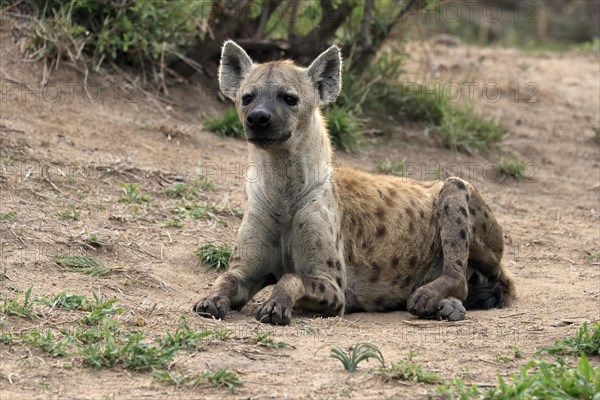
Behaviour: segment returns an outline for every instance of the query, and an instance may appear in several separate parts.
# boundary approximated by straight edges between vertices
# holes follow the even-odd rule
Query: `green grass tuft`
[[[575,336],[567,337],[564,339],[558,340],[551,346],[541,349],[540,352],[544,352],[564,354],[571,354],[575,355],[582,352],[588,355],[600,355],[600,321],[594,321],[590,332],[587,322],[583,323]]]
[[[388,382],[396,380],[409,381],[420,383],[433,383],[441,381],[436,373],[428,369],[424,369],[413,361],[414,354],[411,352],[408,359],[399,361],[395,363],[391,363],[390,366],[380,368],[375,371],[376,374],[382,377],[385,382]]]
[[[58,254],[52,255],[52,261],[61,266],[68,268],[72,271],[83,273],[94,276],[104,276],[112,270],[101,261],[93,257],[80,255]]]
[[[261,332],[257,329],[253,329],[252,332],[255,336],[257,343],[260,345],[272,348],[294,348],[296,347],[286,342],[280,341],[275,341],[273,338],[273,333],[268,331],[264,332]]]
[[[349,151],[358,149],[361,146],[362,126],[358,119],[351,109],[343,106],[340,106],[333,104],[327,112],[327,121],[328,131],[335,147],[340,150]]]
[[[339,360],[342,364],[345,370],[349,372],[354,372],[360,362],[373,358],[379,361],[383,367],[385,365],[382,353],[375,345],[368,343],[357,343],[352,349],[345,353],[341,348],[335,346],[331,348],[331,352],[330,357]]]
[[[124,190],[124,195],[120,196],[118,200],[121,203],[139,203],[151,201],[149,195],[140,193],[139,190],[140,184],[119,182],[120,187]]]
[[[67,291],[64,291],[54,296],[45,296],[35,301],[37,303],[46,305],[52,308],[60,308],[70,310],[75,310],[90,311],[93,307],[91,300],[84,295],[78,295],[71,293]]]
[[[13,220],[16,215],[16,213],[14,212],[0,212],[0,221],[8,221]]]
[[[233,108],[229,108],[222,117],[215,117],[208,119],[205,123],[205,127],[209,130],[223,136],[242,138],[244,135],[244,129],[236,110]]]
[[[2,305],[1,311],[3,315],[10,316],[16,316],[30,319],[34,319],[37,317],[33,311],[32,307],[34,303],[30,299],[31,294],[33,287],[32,285],[30,288],[26,290],[23,301],[19,303],[20,292],[13,298],[9,301],[8,296],[5,296]]]
[[[205,243],[201,248],[196,251],[196,255],[199,257],[201,262],[206,265],[209,269],[226,270],[229,265],[229,260],[231,256],[232,250],[229,245],[218,246],[211,243]]]
[[[512,177],[516,180],[520,182],[524,181],[525,177],[525,171],[526,167],[524,162],[512,159],[501,158],[501,159],[498,165],[497,170],[500,175],[504,175]]]

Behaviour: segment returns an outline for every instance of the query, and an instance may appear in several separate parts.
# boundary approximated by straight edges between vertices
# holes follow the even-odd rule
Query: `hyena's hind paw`
[[[213,295],[215,296],[210,296],[196,303],[193,307],[193,311],[204,317],[214,317],[219,319],[223,319],[226,315],[229,309],[230,304],[230,300],[225,296],[217,295]]]
[[[466,310],[462,303],[459,299],[452,297],[447,297],[449,298],[442,299],[439,304],[439,309],[436,314],[438,319],[443,320],[453,321],[457,321],[465,319]]]

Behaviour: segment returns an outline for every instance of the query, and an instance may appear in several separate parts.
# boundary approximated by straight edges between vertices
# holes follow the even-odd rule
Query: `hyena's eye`
[[[295,106],[298,102],[298,98],[294,96],[290,95],[285,95],[283,98],[284,102],[288,105],[291,106]]]
[[[253,100],[253,96],[249,94],[242,96],[242,104],[245,106],[249,104]]]

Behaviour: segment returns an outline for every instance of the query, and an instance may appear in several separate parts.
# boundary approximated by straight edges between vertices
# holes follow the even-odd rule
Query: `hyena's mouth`
[[[291,136],[291,132],[288,132],[279,137],[248,137],[248,141],[253,144],[257,146],[262,148],[269,147],[273,145],[282,143],[288,140]]]

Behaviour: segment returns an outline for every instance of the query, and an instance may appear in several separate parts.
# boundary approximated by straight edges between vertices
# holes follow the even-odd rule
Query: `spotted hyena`
[[[240,309],[264,286],[275,284],[271,297],[255,311],[259,321],[285,325],[290,322],[294,305],[329,316],[342,316],[344,312],[406,310],[420,317],[459,320],[465,318],[465,308],[485,309],[506,306],[514,294],[513,284],[502,265],[503,237],[501,228],[475,188],[460,178],[449,178],[441,182],[424,182],[390,176],[376,175],[348,168],[337,168],[332,165],[332,150],[326,126],[320,112],[320,107],[335,100],[341,89],[341,59],[339,47],[331,46],[306,69],[287,61],[255,64],[241,47],[229,40],[223,47],[219,78],[221,91],[234,102],[245,129],[251,164],[257,173],[247,184],[247,205],[227,272],[218,277],[208,295],[195,304],[194,310],[204,316],[224,318],[230,308]]]

